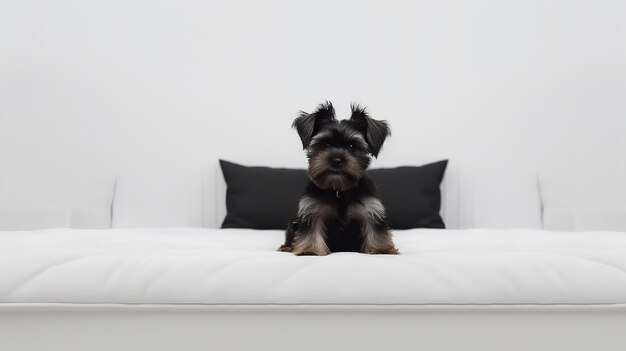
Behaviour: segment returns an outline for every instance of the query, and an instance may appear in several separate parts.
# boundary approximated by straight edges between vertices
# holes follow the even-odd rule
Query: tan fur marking
[[[317,217],[318,207],[316,201],[312,198],[308,196],[302,196],[299,202],[298,211],[298,217],[302,219],[306,223],[310,224],[313,218]]]
[[[320,256],[328,255],[330,252],[325,240],[325,229],[323,225],[321,225],[319,219],[316,219],[308,233],[296,234],[292,251],[292,253],[296,255],[309,254],[314,254]]]
[[[373,221],[382,221],[385,217],[385,209],[383,205],[380,200],[374,197],[363,198],[362,202],[368,218]]]
[[[383,206],[378,198],[370,197],[362,200],[360,204],[353,205],[348,210],[348,216],[362,221],[362,232],[364,239],[364,243],[361,252],[369,254],[398,254],[398,251],[395,247],[391,238],[391,234],[387,231],[378,231],[371,223],[382,220],[385,216],[385,211]]]
[[[328,218],[331,213],[335,213],[334,207],[325,204],[321,204],[311,197],[305,196],[300,200],[299,213],[303,214],[306,219],[306,223],[310,226],[307,231],[297,232],[295,236],[292,251],[295,255],[312,254],[320,256],[329,254],[330,250],[326,243],[326,229],[323,224],[321,218]]]
[[[375,228],[366,220],[363,225],[363,233],[365,238],[362,250],[362,252],[370,254],[398,254],[398,251],[395,247],[391,238],[391,234],[388,232],[377,232]]]

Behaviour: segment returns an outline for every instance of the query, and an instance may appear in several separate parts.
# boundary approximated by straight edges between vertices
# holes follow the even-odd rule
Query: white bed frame
[[[626,349],[626,305],[574,306],[570,305],[530,306],[301,306],[122,305],[0,304],[0,350],[90,351],[131,350],[139,351],[204,350],[427,350],[501,351],[556,350],[581,351],[585,350],[622,351]]]
[[[626,305],[385,305],[164,305],[110,304],[18,304],[0,304],[0,350],[90,351],[107,350],[159,351],[182,350],[457,350],[471,351],[584,350],[626,351]],[[456,172],[448,171],[442,187],[443,195],[442,214],[449,228],[458,228],[460,219],[458,208],[460,189]],[[225,213],[225,185],[221,174],[217,178],[216,223],[221,223]]]

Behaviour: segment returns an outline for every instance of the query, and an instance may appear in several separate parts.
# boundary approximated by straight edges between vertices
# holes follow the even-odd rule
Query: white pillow
[[[31,230],[48,228],[71,227],[72,212],[70,207],[38,206],[26,206],[20,207],[19,206],[0,208],[0,230]]]
[[[557,179],[558,178],[540,177],[540,190],[543,208],[542,215],[543,228],[547,230],[566,231],[626,231],[626,198],[620,195],[620,185],[588,180],[584,181],[571,176]]]
[[[626,208],[612,207],[597,207],[586,208],[582,207],[564,208],[559,208],[545,207],[543,212],[544,224],[544,229],[550,230],[567,231],[622,231],[626,232]]]
[[[115,190],[115,177],[105,179],[61,182],[45,183],[45,187],[35,183],[31,186],[15,186],[0,192],[0,230],[29,230],[49,228],[69,228],[102,229],[111,227],[112,220],[111,216],[112,206]]]

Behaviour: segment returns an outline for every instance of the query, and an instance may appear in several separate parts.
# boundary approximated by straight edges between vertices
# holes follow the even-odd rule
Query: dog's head
[[[330,102],[323,103],[312,113],[301,112],[294,121],[292,127],[296,128],[300,137],[309,161],[309,167],[307,173],[312,182],[322,189],[328,189],[332,188],[339,191],[344,191],[356,186],[370,163],[372,156],[377,157],[385,140],[390,134],[390,130],[386,121],[381,121],[370,118],[365,108],[355,104],[350,105],[352,113],[349,120],[336,121],[334,108]]]

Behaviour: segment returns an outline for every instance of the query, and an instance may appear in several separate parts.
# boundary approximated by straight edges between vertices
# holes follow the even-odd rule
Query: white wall
[[[539,226],[534,175],[538,173],[571,179],[600,179],[601,191],[626,197],[626,4],[621,1],[552,1],[530,0],[502,1],[147,1],[18,1],[0,0],[0,198],[6,202],[32,191],[32,184],[47,184],[72,192],[73,184],[97,177],[120,175],[115,224],[121,226],[217,225],[213,216],[202,214],[203,201],[207,212],[212,213],[218,157],[246,164],[304,167],[306,163],[295,132],[288,128],[297,110],[309,110],[325,99],[333,101],[340,116],[346,116],[350,100],[368,105],[373,115],[390,121],[394,133],[374,166],[388,166],[451,158],[451,170],[461,178],[461,225],[465,227]]]

